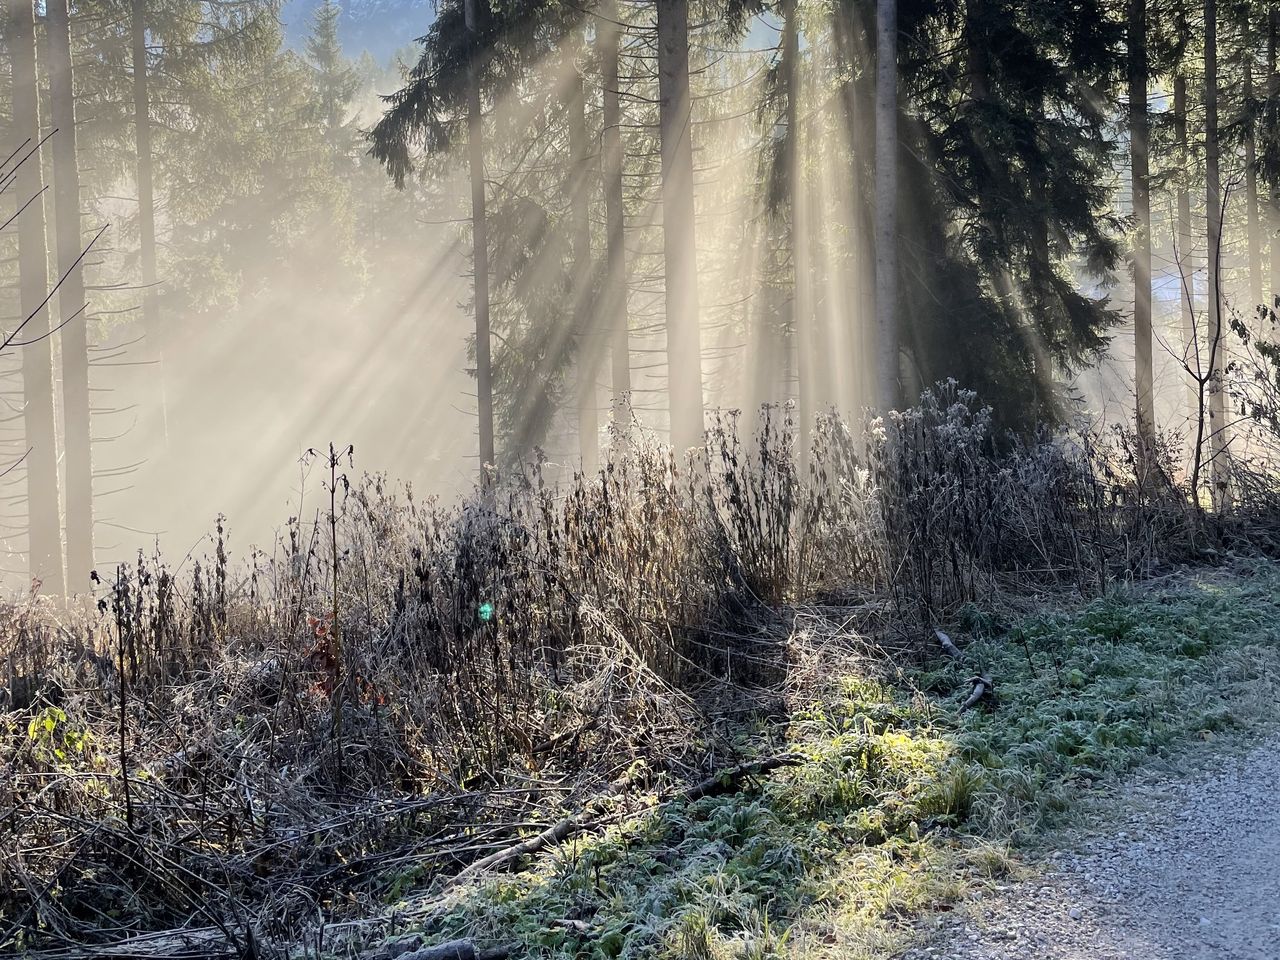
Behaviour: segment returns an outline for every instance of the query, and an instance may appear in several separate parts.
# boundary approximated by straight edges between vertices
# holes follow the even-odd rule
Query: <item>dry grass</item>
[[[208,557],[180,573],[153,556],[105,577],[97,609],[64,612],[33,600],[0,611],[0,654],[6,665],[0,795],[0,952],[112,942],[141,931],[204,929],[231,953],[246,948],[246,934],[287,941],[324,919],[360,914],[387,895],[388,873],[424,881],[446,876],[622,779],[642,793],[702,776],[728,756],[742,725],[784,716],[873,638],[882,659],[914,657],[923,626],[1007,589],[1067,589],[1085,594],[1238,543],[1251,524],[1207,517],[1164,470],[1135,471],[1123,441],[1000,438],[975,398],[944,384],[913,410],[865,430],[863,440],[839,420],[823,421],[803,470],[786,412],[772,411],[745,446],[731,417],[716,423],[700,456],[682,464],[655,443],[617,450],[599,475],[552,484],[539,465],[458,506],[424,503],[376,478],[348,479],[349,459],[330,449],[323,509],[288,523],[273,552],[231,563],[220,524]],[[1251,517],[1271,510],[1270,487],[1256,482]]]

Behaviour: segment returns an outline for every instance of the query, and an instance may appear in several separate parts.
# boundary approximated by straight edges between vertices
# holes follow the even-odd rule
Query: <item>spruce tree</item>
[[[1058,379],[1099,355],[1116,316],[1104,296],[1083,292],[1074,274],[1106,283],[1119,258],[1119,221],[1110,208],[1114,149],[1109,133],[1112,101],[1099,95],[1114,88],[1119,71],[1121,29],[1100,1],[1066,5],[1040,0],[959,0],[945,5],[903,4],[900,17],[902,101],[918,119],[897,159],[904,235],[899,244],[902,299],[897,312],[911,366],[926,383],[948,375],[980,391],[1007,424],[1025,426],[1060,415]]]
[[[33,586],[56,598],[66,594],[60,516],[57,435],[55,416],[51,331],[47,304],[50,294],[47,255],[45,202],[41,147],[46,132],[41,120],[33,0],[6,0],[5,32],[12,70],[12,122],[25,158],[18,166],[13,188],[17,207],[21,318],[10,343],[22,353],[23,417],[27,449],[25,457],[29,573]]]
[[[1154,448],[1155,428],[1152,358],[1153,343],[1151,269],[1151,222],[1149,168],[1149,129],[1147,96],[1149,79],[1146,0],[1128,0],[1127,29],[1127,48],[1131,199],[1134,218],[1133,248],[1131,265],[1134,289],[1134,310],[1136,421],[1138,434],[1144,455]]]
[[[93,546],[93,498],[88,349],[79,168],[77,152],[76,111],[68,0],[46,0],[48,60],[51,114],[56,236],[56,265],[61,279],[57,296],[62,369],[63,445],[64,450],[66,558],[68,585],[73,591],[87,591],[95,564]]]
[[[350,102],[360,85],[360,76],[344,55],[338,35],[338,23],[342,9],[332,0],[325,0],[312,15],[311,28],[304,45],[305,54],[313,73],[313,107],[326,138],[337,154],[346,153],[351,146],[351,130],[347,112]]]
[[[596,33],[602,95],[601,163],[606,221],[606,263],[602,301],[603,315],[612,333],[610,337],[613,425],[616,436],[625,437],[629,431],[631,380],[630,336],[627,304],[623,150],[621,128],[623,121],[619,71],[620,13],[616,0],[605,0],[600,9]]]
[[[887,412],[900,406],[903,400],[900,354],[900,307],[898,293],[900,264],[898,257],[898,170],[899,158],[898,135],[898,0],[876,0],[876,77],[875,272],[877,402],[880,410]]]
[[[689,0],[656,0],[657,58],[661,161],[661,189],[665,311],[671,443],[680,452],[701,444],[704,427],[702,353],[696,246],[692,106],[689,72]]]

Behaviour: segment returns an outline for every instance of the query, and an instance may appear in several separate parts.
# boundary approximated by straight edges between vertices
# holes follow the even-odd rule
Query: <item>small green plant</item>
[[[67,714],[58,706],[45,706],[30,721],[27,728],[27,736],[38,752],[65,767],[73,759],[81,755],[91,739],[89,734],[76,728],[68,722]]]

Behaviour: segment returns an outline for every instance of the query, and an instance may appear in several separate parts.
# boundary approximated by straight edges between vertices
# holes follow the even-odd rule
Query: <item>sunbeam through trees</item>
[[[0,40],[0,955],[155,957],[891,957],[923,942],[926,914],[967,902],[1088,789],[1197,737],[1258,718],[1277,681],[1280,482],[1280,6],[1263,0],[3,0]]]

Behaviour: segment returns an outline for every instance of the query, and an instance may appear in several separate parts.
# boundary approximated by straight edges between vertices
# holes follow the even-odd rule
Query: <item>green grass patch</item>
[[[730,795],[664,806],[558,848],[518,874],[495,878],[456,893],[430,916],[422,931],[429,943],[466,935],[484,943],[520,941],[537,957],[751,958],[787,955],[880,957],[900,946],[915,914],[947,905],[1012,868],[1008,847],[1063,819],[1081,794],[1189,741],[1256,725],[1269,717],[1280,677],[1280,569],[1257,563],[1200,581],[1184,581],[1162,590],[1127,591],[1066,611],[1019,617],[1005,624],[989,612],[971,611],[957,634],[965,649],[966,664],[942,663],[901,677],[894,685],[852,676],[790,719],[786,748],[804,759]],[[957,716],[968,676],[980,668],[996,677],[997,699],[993,706]]]

